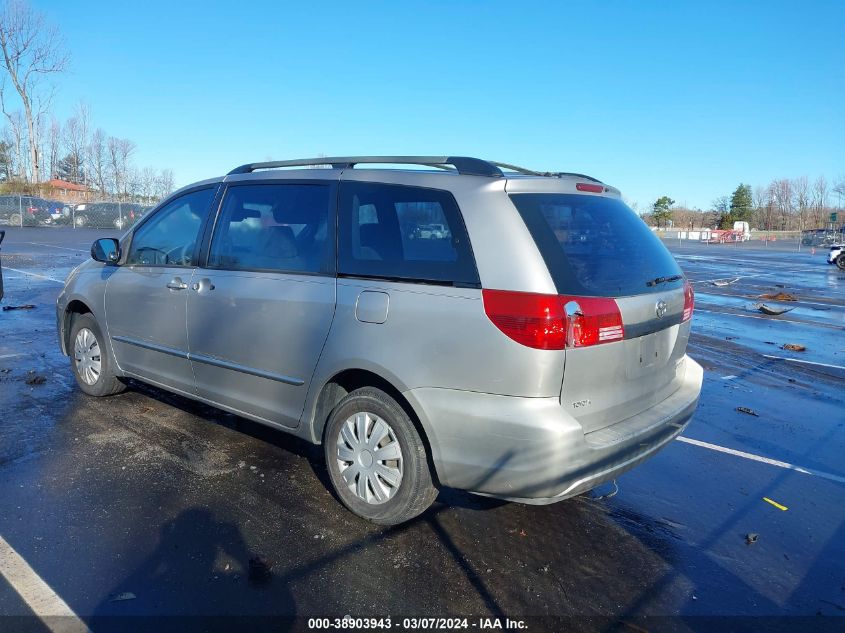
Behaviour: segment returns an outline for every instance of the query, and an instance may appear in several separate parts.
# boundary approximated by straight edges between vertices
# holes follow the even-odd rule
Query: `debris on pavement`
[[[256,556],[248,560],[248,577],[250,581],[258,583],[268,582],[272,575],[270,570],[271,565],[265,561],[260,556]]]
[[[110,602],[114,602],[130,600],[136,599],[138,597],[134,593],[130,592],[123,592],[119,593],[110,595]]]
[[[759,295],[758,298],[778,301],[793,302],[798,301],[797,297],[791,294],[782,291],[777,293],[767,293]]]
[[[47,378],[45,376],[38,374],[33,370],[31,370],[25,379],[25,383],[32,386],[45,384],[47,382]]]
[[[789,508],[767,497],[763,497],[762,499],[768,503],[772,505],[782,511],[787,511],[788,509]]]
[[[3,306],[2,309],[3,311],[22,310],[26,310],[35,309],[37,306],[33,304],[23,304],[25,305],[9,306]]]
[[[790,351],[802,352],[806,351],[806,347],[802,345],[789,343],[784,345],[780,348],[782,349]]]
[[[742,413],[756,417],[759,417],[759,414],[752,409],[742,406],[738,406],[734,409],[741,413]]]
[[[732,284],[738,281],[739,277],[735,278],[729,279],[723,279],[713,280],[712,283],[714,286],[721,287],[727,286]]]
[[[775,307],[767,305],[763,303],[758,303],[754,305],[755,309],[765,314],[775,316],[783,314],[792,310],[792,307]]]
[[[755,533],[749,533],[745,535],[746,543],[747,544],[749,545],[757,542],[759,537],[759,534]]]

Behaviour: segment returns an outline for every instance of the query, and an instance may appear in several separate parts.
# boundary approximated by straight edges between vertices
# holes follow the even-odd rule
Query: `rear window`
[[[350,275],[453,285],[479,286],[479,280],[465,227],[457,205],[449,192],[425,188],[360,182],[343,182],[340,189],[339,224],[339,273]]]
[[[628,296],[662,291],[683,286],[682,278],[664,282],[655,280],[682,276],[681,269],[659,239],[631,209],[619,199],[577,194],[526,194],[510,195],[530,231],[546,263],[560,294],[607,297]]]

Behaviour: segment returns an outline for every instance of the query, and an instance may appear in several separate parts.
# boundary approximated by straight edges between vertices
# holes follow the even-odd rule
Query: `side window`
[[[199,233],[213,198],[215,190],[211,188],[185,194],[175,199],[156,212],[155,216],[141,226],[133,235],[126,264],[169,266],[189,266],[199,238]]]
[[[214,233],[208,263],[208,267],[235,270],[257,270],[283,272],[301,272],[318,273],[332,270],[332,251],[328,228],[330,189],[325,185],[279,184],[258,184],[254,185],[231,185],[227,190]]]
[[[339,227],[339,272],[350,275],[404,279],[427,282],[478,286],[479,280],[466,230],[456,202],[449,192],[416,187],[357,182],[341,183]]]

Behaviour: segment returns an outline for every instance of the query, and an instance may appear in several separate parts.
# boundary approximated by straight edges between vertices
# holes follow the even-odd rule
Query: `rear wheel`
[[[107,396],[122,392],[127,388],[117,377],[114,371],[114,364],[109,353],[97,321],[89,314],[81,314],[74,318],[69,337],[71,363],[75,379],[80,388],[86,393],[93,396]]]
[[[84,227],[87,222],[87,220],[85,216],[76,216],[74,220],[75,226],[80,227]]]
[[[16,226],[21,227],[21,220],[22,216],[18,213],[14,213],[9,216],[9,224],[12,226]]]
[[[438,495],[428,465],[426,448],[416,428],[407,414],[395,400],[381,390],[373,388],[363,388],[351,392],[335,407],[325,429],[324,448],[328,471],[334,488],[344,505],[360,517],[381,525],[394,525],[410,520],[425,511]]]
[[[836,258],[835,263],[840,270],[845,270],[845,253],[842,253]]]

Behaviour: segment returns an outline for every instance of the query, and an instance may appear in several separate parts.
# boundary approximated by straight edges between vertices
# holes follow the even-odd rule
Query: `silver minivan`
[[[119,393],[129,377],[193,398],[323,445],[328,472],[338,498],[355,514],[381,524],[397,524],[422,513],[434,500],[440,485],[530,504],[552,503],[594,488],[650,457],[685,428],[698,404],[703,369],[686,355],[693,305],[693,290],[669,252],[622,200],[618,190],[586,175],[538,172],[472,158],[418,156],[322,158],[243,165],[223,177],[200,182],[173,193],[119,240],[100,239],[92,246],[92,257],[71,273],[57,302],[58,337],[81,390],[96,397]]]

